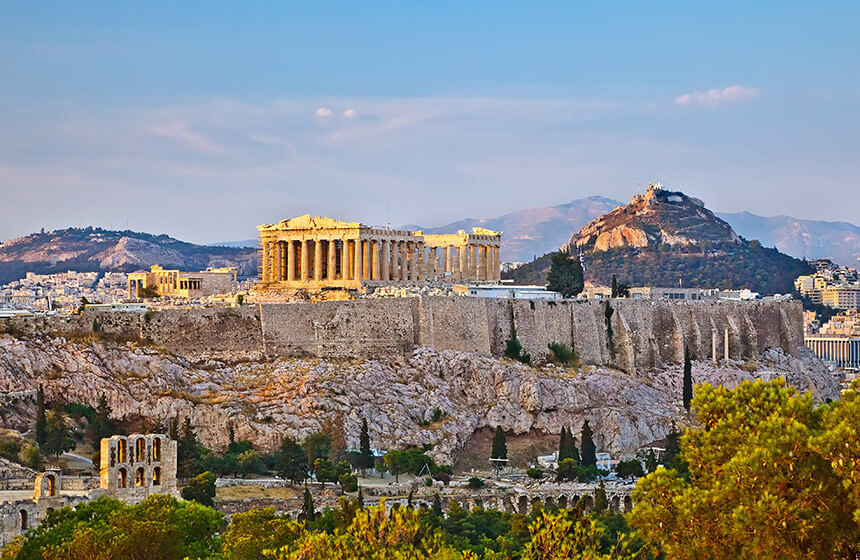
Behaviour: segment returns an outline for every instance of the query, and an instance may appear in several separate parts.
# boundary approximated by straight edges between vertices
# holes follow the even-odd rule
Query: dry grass
[[[222,487],[216,489],[216,494],[215,501],[221,501],[240,500],[252,498],[267,498],[290,499],[295,498],[299,496],[299,490],[295,488],[285,487],[267,488],[257,485],[242,485],[240,486]]]

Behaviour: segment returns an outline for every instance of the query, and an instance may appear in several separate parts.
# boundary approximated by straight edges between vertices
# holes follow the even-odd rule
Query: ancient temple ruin
[[[260,281],[270,287],[290,289],[300,288],[311,289],[332,288],[355,289],[395,284],[499,282],[500,278],[500,252],[501,233],[481,228],[444,235],[428,235],[423,232],[372,227],[363,224],[344,222],[328,218],[307,215],[273,224],[258,226],[260,242]]]

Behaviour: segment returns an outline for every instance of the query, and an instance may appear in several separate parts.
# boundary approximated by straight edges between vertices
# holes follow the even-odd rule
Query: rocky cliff
[[[300,437],[330,424],[343,425],[349,447],[356,447],[362,418],[368,418],[373,446],[383,448],[430,443],[438,461],[453,461],[477,428],[500,426],[512,433],[544,432],[557,433],[564,424],[578,429],[586,417],[594,428],[599,450],[629,451],[665,436],[672,420],[683,426],[680,365],[669,366],[632,376],[613,369],[591,366],[571,370],[553,366],[534,367],[468,352],[417,347],[406,355],[391,354],[375,359],[274,358],[231,363],[210,360],[194,365],[182,358],[159,349],[132,343],[97,342],[77,343],[60,337],[0,335],[0,391],[22,391],[43,385],[48,398],[93,403],[104,392],[117,417],[140,416],[162,421],[189,416],[205,444],[221,449],[227,444],[226,421],[233,420],[238,436],[250,439],[263,448],[273,448],[285,434]],[[810,390],[817,400],[838,397],[838,386],[819,361],[803,350],[794,358],[778,350],[768,350],[754,360],[734,361],[718,366],[702,360],[694,364],[693,381],[734,385],[746,379],[784,375],[800,390]],[[32,426],[32,418],[14,416],[4,418],[9,427],[25,430]],[[427,424],[436,406],[448,414],[442,421]]]

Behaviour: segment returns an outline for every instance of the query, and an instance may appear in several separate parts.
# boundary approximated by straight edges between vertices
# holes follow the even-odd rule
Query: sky
[[[860,222],[860,43],[858,2],[381,2],[0,2],[0,240],[46,229],[87,225],[161,233],[200,244],[253,238],[256,225],[309,213],[363,223],[440,225],[468,217],[491,217],[519,209],[560,204],[595,194],[626,201],[653,180],[703,199],[712,210]]]

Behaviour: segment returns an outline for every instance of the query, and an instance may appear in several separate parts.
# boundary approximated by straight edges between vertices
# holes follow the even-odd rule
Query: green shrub
[[[472,477],[468,479],[467,486],[470,489],[479,489],[484,487],[485,483],[481,478],[477,477]]]
[[[541,468],[531,467],[526,470],[526,474],[531,478],[537,480],[542,479],[544,472]]]
[[[574,352],[570,347],[562,343],[553,342],[547,345],[550,352],[550,360],[554,362],[566,365],[571,363],[574,358]]]

